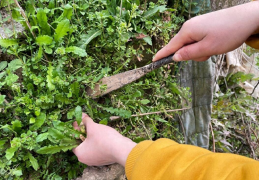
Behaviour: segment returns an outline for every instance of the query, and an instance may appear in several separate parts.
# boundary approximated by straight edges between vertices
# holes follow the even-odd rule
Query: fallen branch
[[[139,114],[131,115],[131,117],[136,117],[150,115],[154,114],[158,114],[172,112],[181,111],[186,110],[191,108],[189,107],[185,108],[179,109],[168,110],[162,111],[152,112]],[[112,121],[122,118],[119,116],[111,116],[110,119]]]

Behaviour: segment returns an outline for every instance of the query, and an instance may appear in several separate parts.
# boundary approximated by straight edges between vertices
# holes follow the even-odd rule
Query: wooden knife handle
[[[173,56],[174,54],[171,55],[162,59],[149,64],[141,68],[145,69],[144,71],[147,73],[152,71],[153,70],[163,66],[172,62],[173,62]]]

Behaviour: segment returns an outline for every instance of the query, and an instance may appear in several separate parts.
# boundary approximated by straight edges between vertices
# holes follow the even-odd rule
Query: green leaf
[[[162,5],[164,6],[159,6],[152,8],[154,9],[148,10],[148,11],[144,13],[143,18],[149,18],[153,16],[154,15],[159,11],[160,13],[165,11],[166,9],[167,11],[166,5]]]
[[[21,121],[17,120],[13,121],[12,122],[12,128],[16,133],[17,131],[17,133],[21,131],[22,125]]]
[[[65,152],[65,151],[70,150],[76,147],[77,145],[61,146],[57,146],[57,145],[55,146],[46,146],[41,148],[36,151],[38,154],[54,154],[60,152],[61,150]]]
[[[0,39],[0,46],[1,46],[5,48],[7,48],[11,46],[18,45],[18,43],[16,39]]]
[[[0,79],[2,79],[6,74],[5,70],[4,72],[1,72],[0,75]]]
[[[144,37],[143,40],[150,45],[152,45],[152,40],[150,36],[146,36],[148,37]]]
[[[61,16],[70,20],[73,12],[73,10],[72,6],[71,6],[68,4],[64,6],[64,10]]]
[[[3,104],[4,101],[6,96],[4,95],[0,95],[0,104]]]
[[[36,158],[34,158],[32,154],[29,152],[28,151],[28,156],[31,164],[33,168],[37,171],[39,168],[38,162]]]
[[[77,106],[75,109],[75,117],[78,124],[79,126],[82,120],[82,110],[81,106]]]
[[[60,143],[60,146],[67,146],[74,145],[78,145],[78,141],[75,139],[67,138],[63,138]]]
[[[20,66],[21,68],[23,64],[22,64],[21,60],[17,59],[16,59],[12,61],[8,64],[8,69],[13,72],[14,71],[20,68]]]
[[[22,170],[18,169],[14,169],[13,171],[12,169],[12,173],[13,175],[18,177],[23,175]]]
[[[65,136],[63,133],[58,130],[54,128],[49,128],[48,131],[49,135],[58,140],[60,140],[64,138]]]
[[[119,116],[125,118],[127,118],[131,117],[132,113],[131,115],[131,112],[123,109],[113,108],[100,107],[102,106],[99,107],[106,111],[112,113],[110,114],[115,114]]]
[[[95,38],[100,35],[101,35],[101,30],[91,29],[93,30],[88,31],[88,33],[86,34],[82,34],[80,38],[82,40],[79,42],[79,46],[84,49],[85,49],[86,46]]]
[[[29,128],[32,130],[36,130],[40,128],[44,123],[46,119],[46,114],[45,113],[41,113],[36,119],[36,122]]]
[[[48,21],[47,16],[45,12],[42,8],[40,8],[37,13],[37,18],[40,28],[41,26],[42,33],[40,34],[49,35],[51,34],[51,30],[49,24],[48,26]]]
[[[100,121],[99,124],[102,124],[107,125],[108,123],[107,119],[104,119]]]
[[[47,35],[41,35],[43,36],[38,36],[36,39],[36,43],[39,45],[48,45],[52,43],[53,42],[53,38]]]
[[[14,154],[18,149],[18,147],[12,147],[6,150],[6,155],[4,156],[8,159],[6,160],[10,160],[14,155]]]
[[[148,99],[144,99],[140,101],[143,105],[144,103],[144,105],[149,103],[150,101]]]
[[[36,137],[36,142],[41,142],[47,139],[49,134],[48,132],[40,134]]]
[[[52,78],[53,66],[50,65],[48,68],[47,75],[48,73],[47,78],[47,85],[50,91],[54,90],[55,88],[55,86],[52,82]]]
[[[66,50],[67,53],[73,53],[81,57],[83,57],[87,56],[87,54],[85,50],[81,48],[74,46],[69,46],[71,47],[67,47]]]
[[[8,63],[6,62],[8,61],[4,61],[0,62],[0,71],[1,71],[6,68]]]
[[[5,140],[0,140],[0,148],[4,146],[4,145],[7,141],[7,139],[3,139]]]
[[[161,118],[156,116],[155,119],[160,122],[165,123],[167,123],[167,121]]]
[[[15,74],[11,74],[7,76],[5,80],[7,85],[10,86],[14,84],[12,83],[14,83],[20,78]]]
[[[61,21],[58,25],[55,31],[55,35],[54,38],[56,42],[57,40],[57,42],[61,40],[66,34],[67,36],[67,33],[70,29],[70,23],[68,19],[64,19],[66,20]]]

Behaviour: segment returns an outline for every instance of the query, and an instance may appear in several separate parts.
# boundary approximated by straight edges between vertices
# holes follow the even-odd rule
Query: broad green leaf
[[[164,6],[159,6],[152,8],[154,9],[148,10],[148,11],[144,13],[143,18],[149,18],[153,16],[154,15],[159,11],[160,13],[165,11],[166,9],[167,11],[166,5],[162,5]]]
[[[4,146],[3,145],[7,142],[7,139],[2,139],[4,140],[0,140],[0,148]]]
[[[6,62],[8,61],[4,61],[0,62],[0,71],[1,71],[6,68],[8,63]]]
[[[77,106],[75,109],[75,117],[78,124],[79,126],[82,120],[82,110],[81,106]]]
[[[10,71],[14,71],[20,68],[20,66],[21,68],[23,64],[22,64],[21,60],[17,59],[16,59],[12,61],[8,64],[8,68]]]
[[[11,46],[18,45],[18,43],[16,39],[0,39],[0,46],[1,46],[5,48],[7,48]]]
[[[101,30],[98,30],[94,29],[89,31],[87,32],[89,33],[81,35],[80,39],[82,40],[79,42],[79,46],[84,49],[93,39],[100,35],[101,35]]]
[[[79,56],[83,57],[87,56],[87,54],[85,50],[81,48],[74,46],[69,46],[71,47],[67,47],[66,50],[67,53],[73,53]]]
[[[39,134],[36,138],[36,142],[41,142],[47,139],[49,134],[50,133],[41,133],[43,134]]]
[[[18,177],[23,175],[22,170],[20,169],[15,169],[11,171],[13,173],[11,174]]]
[[[72,119],[74,115],[74,110],[69,110],[71,111],[68,111],[67,115],[67,119]]]
[[[150,101],[148,99],[144,99],[140,101],[143,105],[144,103],[144,105],[149,103]]]
[[[12,122],[12,129],[17,132],[17,133],[21,131],[22,125],[21,121],[17,120],[13,121]]]
[[[38,154],[54,154],[60,152],[61,150],[65,152],[65,151],[70,150],[76,147],[77,145],[61,146],[57,146],[57,145],[55,146],[46,146],[41,148],[36,151]]]
[[[47,35],[41,35],[43,36],[38,36],[36,39],[37,44],[40,45],[48,45],[52,43],[53,39],[53,38]]]
[[[99,124],[102,124],[107,125],[108,123],[107,119],[104,119],[100,121]]]
[[[0,104],[3,104],[4,101],[6,96],[4,95],[0,95]]]
[[[12,83],[14,83],[20,78],[15,74],[11,74],[7,76],[6,76],[5,80],[7,85],[10,86],[14,84]]]
[[[102,109],[106,111],[112,113],[110,114],[115,114],[119,116],[124,118],[128,118],[132,116],[130,115],[132,115],[130,111],[124,110],[125,109],[111,108],[101,107]]]
[[[71,90],[73,94],[77,97],[79,97],[80,86],[78,82],[74,82],[74,83],[70,85]]]
[[[70,23],[68,19],[64,19],[66,20],[61,21],[58,25],[55,31],[55,35],[54,38],[56,42],[57,40],[57,42],[61,40],[66,34],[67,36],[67,33],[70,29]]]
[[[28,151],[28,155],[30,162],[31,163],[33,168],[37,171],[39,168],[38,162],[36,158],[34,158],[32,154],[29,152]]]
[[[46,114],[45,113],[41,113],[36,119],[36,122],[29,128],[32,130],[36,130],[41,127],[44,123],[46,119]]]
[[[73,7],[68,4],[64,6],[64,10],[61,16],[70,20],[73,12]]]
[[[4,156],[8,159],[6,160],[10,160],[14,155],[14,154],[18,149],[18,147],[12,147],[6,150],[6,155]]]
[[[58,130],[54,128],[49,128],[48,131],[49,135],[58,140],[60,140],[66,137],[65,136],[62,132],[61,132]]]
[[[55,86],[52,82],[52,78],[53,66],[50,65],[48,68],[47,75],[48,73],[47,78],[47,85],[50,91],[54,90],[55,88]]]
[[[144,37],[143,40],[150,45],[152,45],[152,40],[150,36],[146,36],[148,37]]]
[[[51,30],[49,24],[48,26],[48,21],[47,16],[45,12],[42,8],[40,8],[37,13],[37,18],[39,25],[41,28],[42,32],[41,34],[45,35],[49,35],[51,34]]]
[[[43,50],[42,46],[40,46],[37,54],[36,59],[39,60],[43,57]]]
[[[0,75],[0,80],[5,76],[3,75],[7,75],[6,74],[5,70],[4,72],[1,72]]]

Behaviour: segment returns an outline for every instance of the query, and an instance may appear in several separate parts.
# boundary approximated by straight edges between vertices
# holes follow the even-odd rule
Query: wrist
[[[117,139],[113,147],[113,148],[112,152],[114,160],[118,163],[125,167],[126,162],[127,158],[132,150],[137,144],[128,138],[122,136],[121,138]]]

